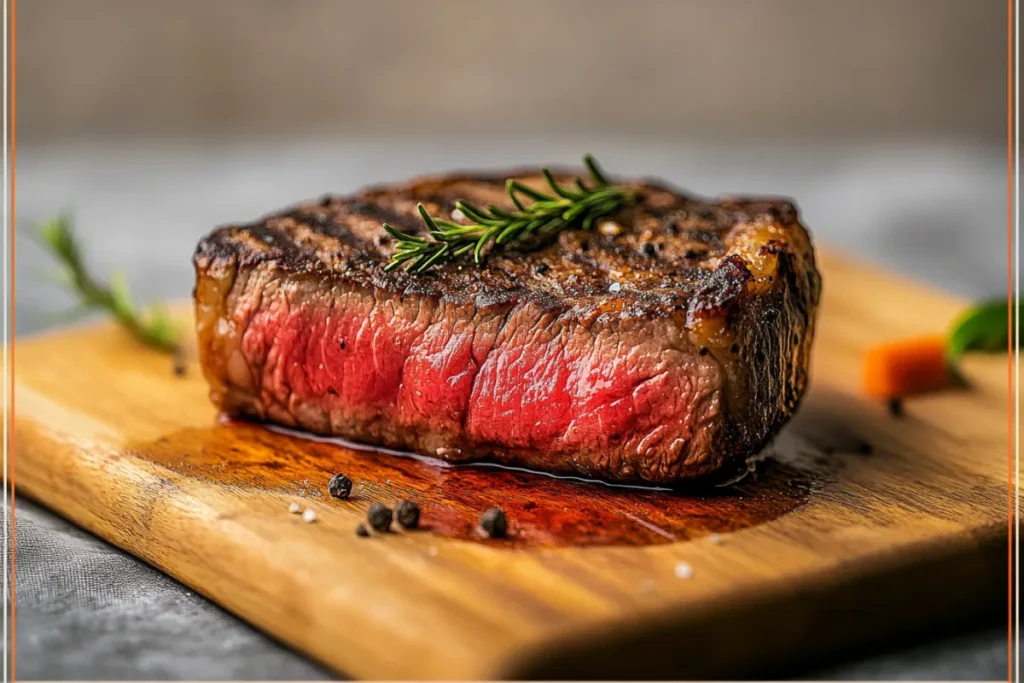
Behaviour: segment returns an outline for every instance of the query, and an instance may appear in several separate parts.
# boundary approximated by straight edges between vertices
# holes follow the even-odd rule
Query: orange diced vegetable
[[[946,362],[944,337],[938,336],[927,336],[883,343],[868,349],[864,359],[863,390],[870,396],[882,399],[890,399],[942,389],[950,385],[951,375]]]

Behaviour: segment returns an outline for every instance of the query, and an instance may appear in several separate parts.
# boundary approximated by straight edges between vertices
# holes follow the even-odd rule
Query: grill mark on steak
[[[416,215],[400,212],[380,204],[366,201],[356,200],[347,205],[346,209],[353,214],[374,219],[383,225],[385,223],[391,224],[403,232],[412,233],[425,232],[422,220]]]
[[[456,460],[487,459],[611,479],[664,483],[711,474],[759,450],[796,409],[804,390],[820,284],[809,239],[792,204],[782,200],[698,200],[657,182],[632,183],[642,199],[611,218],[625,229],[614,234],[563,232],[536,250],[493,252],[484,268],[453,262],[428,273],[383,272],[394,245],[382,238],[384,221],[410,233],[423,231],[414,206],[422,201],[434,215],[450,219],[455,199],[507,206],[502,178],[459,175],[428,179],[300,205],[248,225],[220,227],[201,241],[195,254],[197,327],[202,364],[214,402],[226,412]],[[541,188],[543,179],[523,172],[519,179]]]

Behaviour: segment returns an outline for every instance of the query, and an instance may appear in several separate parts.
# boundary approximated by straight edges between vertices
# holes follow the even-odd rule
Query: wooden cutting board
[[[184,378],[174,376],[168,357],[140,347],[109,324],[59,331],[17,342],[15,360],[16,488],[75,522],[170,574],[256,626],[343,673],[363,678],[624,677],[658,676],[729,677],[763,675],[855,647],[1005,609],[1007,584],[1007,364],[1004,355],[971,356],[963,366],[974,387],[907,401],[902,419],[857,393],[862,349],[870,342],[915,333],[941,332],[964,303],[847,259],[823,255],[824,294],[809,395],[798,416],[748,478],[732,487],[678,494],[615,488],[512,470],[456,467],[289,437],[258,426],[218,422],[195,363]],[[420,501],[425,529],[360,539],[353,531],[372,500],[391,504],[405,497]],[[478,514],[494,504],[508,510],[513,539],[485,542],[474,529]],[[326,481],[339,470],[356,481],[351,500],[338,501],[325,494]],[[317,513],[313,524],[288,511],[292,501]]]

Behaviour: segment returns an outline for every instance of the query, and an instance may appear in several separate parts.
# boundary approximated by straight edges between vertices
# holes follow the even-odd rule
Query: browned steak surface
[[[545,243],[493,252],[483,268],[468,261],[443,265],[425,273],[384,272],[393,249],[382,222],[408,232],[423,232],[415,207],[421,201],[432,215],[450,219],[456,199],[509,207],[503,180],[512,174],[541,189],[539,176],[516,172],[492,176],[445,176],[302,204],[253,223],[217,228],[200,242],[195,255],[195,300],[201,359],[214,403],[228,413],[454,460],[486,459],[610,479],[665,483],[711,474],[758,452],[793,413],[804,391],[820,284],[810,240],[791,202],[771,199],[699,199],[656,182],[629,182],[640,191],[639,203],[596,223],[590,232],[568,231]]]

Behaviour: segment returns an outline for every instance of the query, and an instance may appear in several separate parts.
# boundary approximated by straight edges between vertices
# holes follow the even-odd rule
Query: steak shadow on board
[[[537,189],[545,183],[538,172],[496,176],[447,175],[301,204],[253,223],[222,226],[202,239],[194,255],[196,324],[202,366],[213,402],[225,413],[454,461],[486,460],[610,480],[664,484],[728,474],[762,449],[794,413],[804,393],[821,283],[809,237],[792,202],[777,199],[695,198],[655,181],[620,182],[638,192],[638,202],[596,223],[591,231],[566,231],[530,250],[496,249],[481,268],[469,261],[448,263],[423,273],[384,270],[395,249],[384,222],[410,233],[424,232],[415,205],[422,202],[431,215],[451,220],[457,199],[511,208],[503,183],[510,175]]]

